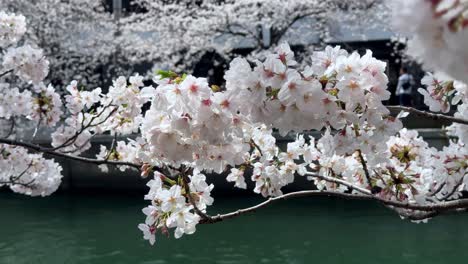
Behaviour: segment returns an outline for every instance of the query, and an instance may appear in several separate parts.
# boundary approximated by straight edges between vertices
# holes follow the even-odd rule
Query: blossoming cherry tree
[[[173,229],[175,238],[195,233],[197,224],[214,223],[254,211],[280,199],[322,195],[371,200],[381,203],[402,217],[415,221],[424,221],[439,214],[468,209],[468,200],[461,197],[468,184],[468,121],[467,117],[468,91],[464,75],[452,70],[452,64],[447,63],[435,68],[447,72],[441,80],[440,74],[428,75],[422,82],[428,89],[419,89],[432,111],[447,112],[456,106],[455,115],[438,114],[400,106],[386,107],[382,102],[389,99],[388,78],[385,73],[386,64],[374,58],[369,50],[363,55],[356,52],[349,53],[339,47],[329,47],[313,53],[311,65],[299,68],[292,51],[286,43],[280,45],[262,61],[250,62],[243,58],[234,59],[224,77],[226,82],[223,88],[209,85],[206,79],[162,70],[154,77],[154,85],[145,86],[142,76],[118,77],[106,93],[99,88],[84,92],[74,80],[66,88],[66,94],[61,96],[53,88],[42,83],[49,66],[37,47],[16,45],[25,30],[25,17],[0,12],[0,41],[6,52],[3,56],[3,71],[0,83],[0,117],[7,128],[0,140],[0,184],[16,192],[34,196],[47,196],[59,188],[62,167],[52,159],[43,157],[41,153],[99,165],[103,171],[114,165],[123,170],[140,170],[142,177],[149,177],[149,190],[145,197],[149,205],[142,210],[147,219],[137,226],[152,245],[158,232],[168,235]],[[467,43],[466,1],[411,1],[411,5],[402,0],[395,3],[401,7],[395,20],[406,18],[409,9],[424,8],[428,13],[414,21],[411,26],[416,42],[430,49],[435,43],[445,39],[441,52],[457,57],[451,52]],[[219,177],[224,172],[228,172],[227,182],[238,188],[250,188],[267,199],[256,206],[214,216],[208,214],[209,208],[213,203],[211,177]],[[431,147],[415,131],[404,129],[400,119],[409,114],[453,122],[446,132],[453,138],[441,151]],[[18,119],[52,129],[50,146],[41,146],[19,137]],[[90,148],[94,135],[110,134],[116,137],[110,146],[101,146],[96,158],[83,158],[82,153]],[[311,182],[302,191],[283,193],[282,189],[299,177],[304,177]],[[296,139],[281,150],[277,145],[274,130],[281,134],[296,133]],[[28,84],[23,87],[9,87],[9,78],[19,78]],[[427,38],[428,31],[443,32],[447,38],[434,34]],[[309,131],[318,131],[323,135],[319,138],[311,137]],[[419,58],[427,62],[427,54],[423,52]],[[450,74],[461,81],[452,81],[446,74]],[[151,105],[147,111],[141,111],[144,104]],[[396,116],[389,110],[401,110]],[[427,41],[417,42],[424,35]],[[460,65],[467,61],[457,60]]]

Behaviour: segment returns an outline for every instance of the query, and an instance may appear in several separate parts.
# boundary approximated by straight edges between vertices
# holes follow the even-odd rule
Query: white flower
[[[198,215],[191,212],[193,206],[189,206],[180,208],[173,212],[167,219],[166,223],[169,228],[176,228],[174,235],[177,239],[181,237],[184,233],[187,234],[193,234],[196,230],[196,225],[199,222],[200,218]]]
[[[101,88],[97,88],[93,90],[88,92],[89,91],[84,91],[80,93],[81,99],[82,97],[83,105],[88,108],[89,108],[95,104],[96,103],[100,101],[101,97],[101,92],[102,92]]]
[[[144,86],[143,81],[143,76],[141,76],[138,74],[135,75],[130,77],[129,80],[130,84],[134,85],[132,86],[140,87]]]
[[[205,210],[207,206],[212,205],[214,200],[211,196],[211,192],[214,187],[214,185],[212,184],[208,185],[206,181],[206,176],[195,170],[193,176],[190,176],[190,187],[191,195],[195,195],[196,199],[195,199],[197,207],[201,210],[203,211]]]
[[[161,208],[163,212],[168,212],[176,210],[182,208],[185,204],[185,199],[181,194],[181,187],[178,185],[174,185],[168,190],[163,190],[156,196],[162,201]]]
[[[150,226],[153,225],[158,221],[160,212],[160,208],[158,208],[152,205],[150,205],[142,209],[142,211],[147,217],[144,223]]]
[[[150,241],[148,242],[152,245],[154,245],[155,241],[155,234],[157,230],[155,226],[144,224],[139,224],[138,227],[143,233],[144,239]]]
[[[328,69],[334,69],[336,62],[340,57],[344,57],[348,55],[347,51],[340,48],[340,46],[333,47],[327,46],[324,51],[317,51],[312,54],[312,66],[310,67],[311,73],[305,75],[312,75],[312,73],[318,76],[329,73]]]
[[[277,47],[276,46],[275,51],[278,55],[278,58],[285,64],[289,66],[293,66],[297,64],[297,63],[294,59],[294,53],[292,52],[288,43],[284,42]]]
[[[243,189],[246,189],[247,185],[246,184],[244,176],[244,170],[240,170],[236,168],[232,168],[230,173],[227,177],[226,180],[229,182],[235,182],[235,187]]]

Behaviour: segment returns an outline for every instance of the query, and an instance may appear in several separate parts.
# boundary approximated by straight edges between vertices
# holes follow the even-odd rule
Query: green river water
[[[145,241],[136,226],[144,219],[140,209],[146,204],[141,196],[93,195],[76,195],[59,194],[44,198],[30,198],[4,192],[0,194],[0,264],[42,263],[46,264],[99,263],[108,264],[131,263],[145,264],[156,263],[218,263],[223,264],[246,263],[370,263],[374,264],[399,263],[466,263],[468,259],[468,214],[444,216],[434,219],[427,224],[413,224],[402,220],[392,212],[372,202],[350,201],[322,198],[306,198],[281,202],[252,214],[212,225],[199,226],[196,234],[178,239],[157,236],[157,245],[152,247]],[[218,198],[211,212],[224,212],[251,205],[261,199],[248,198]]]

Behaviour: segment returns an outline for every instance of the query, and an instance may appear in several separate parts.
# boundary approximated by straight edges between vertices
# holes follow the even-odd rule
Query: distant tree
[[[78,0],[65,1],[61,0],[0,0],[0,5],[2,9],[27,15],[28,30],[24,41],[42,47],[45,55],[50,61],[51,70],[48,79],[54,83],[62,85],[74,79],[80,80],[83,84],[90,83],[99,83],[104,76],[103,66],[112,65],[116,48],[119,42],[115,37],[116,26],[111,13],[105,11],[105,3],[100,1]]]
[[[359,27],[364,26],[368,28],[375,24],[382,26],[382,21],[388,18],[388,7],[384,1],[378,0],[352,0],[348,1],[330,0],[196,0],[189,1],[164,0],[136,0],[131,3],[145,10],[144,15],[138,13],[130,14],[121,25],[125,32],[138,33],[140,44],[146,43],[145,49],[138,49],[141,55],[152,53],[150,56],[163,63],[171,62],[175,66],[182,70],[187,70],[203,56],[207,50],[213,50],[230,61],[236,54],[235,50],[241,47],[249,48],[249,58],[263,58],[266,51],[270,52],[281,43],[285,41],[300,43],[306,46],[306,51],[310,54],[313,50],[323,46],[333,33],[330,29],[332,25],[341,24],[346,28],[355,30]],[[154,39],[146,36],[144,32],[153,32]],[[131,45],[123,45],[127,48],[132,48]],[[311,36],[315,38],[311,44]],[[348,22],[353,21],[354,26]]]
[[[352,0],[348,1],[328,0],[242,0],[238,1],[224,0],[189,0],[185,1],[155,0],[145,0],[123,1],[122,12],[119,18],[113,15],[113,1],[75,0],[0,0],[0,5],[7,10],[24,14],[27,18],[30,26],[27,33],[27,39],[42,47],[45,55],[49,58],[51,70],[48,79],[57,85],[75,79],[84,85],[91,83],[95,85],[107,82],[117,73],[126,74],[137,70],[136,66],[143,64],[155,64],[155,69],[164,68],[191,73],[202,57],[217,52],[216,62],[222,66],[236,55],[235,49],[247,47],[249,58],[262,58],[265,52],[271,52],[279,43],[293,39],[302,41],[309,52],[302,57],[306,58],[313,48],[303,35],[315,35],[318,44],[323,44],[330,35],[329,25],[357,17],[369,26],[373,24],[372,20],[384,18],[386,7],[382,0]],[[210,73],[218,72],[213,69]],[[368,14],[380,14],[375,16]]]

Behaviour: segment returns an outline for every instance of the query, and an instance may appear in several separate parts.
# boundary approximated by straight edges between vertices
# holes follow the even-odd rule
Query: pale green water
[[[373,203],[312,198],[282,202],[251,215],[212,225],[200,226],[195,234],[178,240],[159,237],[155,247],[148,246],[136,226],[144,219],[140,211],[145,204],[140,196],[128,197],[111,196],[57,195],[47,198],[29,198],[0,192],[0,264],[43,263],[51,264],[60,263],[146,263],[321,263],[380,263],[465,263],[468,259],[468,215],[445,216],[435,219],[428,224],[412,224],[401,220],[391,212]],[[216,210],[227,211],[254,203],[253,199],[244,199],[240,202],[233,199],[217,199]]]

